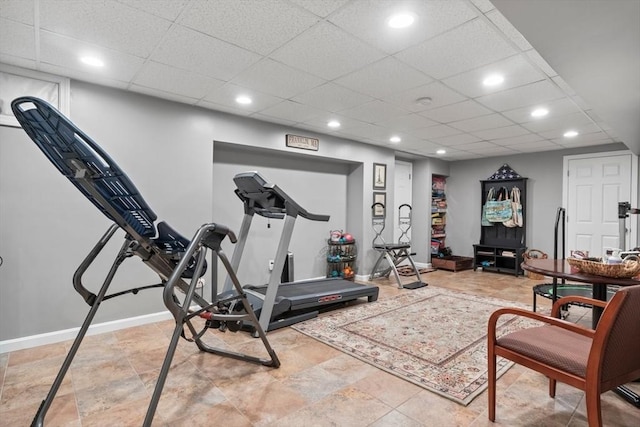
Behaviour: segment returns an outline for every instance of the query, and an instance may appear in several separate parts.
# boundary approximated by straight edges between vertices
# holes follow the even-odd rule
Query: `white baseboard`
[[[68,329],[24,337],[2,341],[0,341],[0,354],[59,342],[74,339],[81,327]],[[112,321],[91,325],[87,331],[87,335],[95,335],[127,328],[156,322],[174,318],[169,311],[160,312]]]

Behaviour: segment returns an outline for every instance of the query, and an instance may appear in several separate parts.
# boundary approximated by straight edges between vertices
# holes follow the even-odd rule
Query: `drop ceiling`
[[[408,154],[456,160],[527,153],[623,142],[638,154],[640,142],[616,121],[607,109],[572,86],[488,0],[124,0],[0,0],[0,62],[224,112],[289,126],[299,133],[322,133],[385,147]],[[410,11],[416,20],[409,28],[393,29],[387,26],[388,18],[398,11]],[[104,61],[104,67],[92,68],[78,61],[82,55],[92,55]],[[483,85],[484,78],[496,72],[504,76],[503,84],[491,87]],[[638,97],[632,97],[629,107],[617,105],[618,109],[638,114]],[[530,115],[535,108],[546,108],[550,113],[537,119]],[[244,106],[235,102],[239,94],[251,97],[253,102]],[[588,48],[580,52],[570,52],[577,61],[589,55]],[[624,64],[609,64],[612,80]],[[604,1],[611,8],[636,0]],[[544,13],[537,24],[538,34],[545,31]],[[573,139],[562,136],[568,129],[579,132]],[[568,0],[559,0],[579,9],[587,7]],[[338,128],[326,127],[330,120],[341,122]],[[389,142],[392,136],[401,137],[398,143]],[[627,55],[637,60],[638,50]],[[640,76],[631,76],[631,86]],[[578,85],[587,94],[584,83]]]

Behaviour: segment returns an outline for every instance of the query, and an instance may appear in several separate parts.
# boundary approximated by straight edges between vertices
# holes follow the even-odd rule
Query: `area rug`
[[[492,298],[475,296],[430,286],[388,298],[325,314],[320,317],[291,326],[296,330],[381,369],[454,401],[466,406],[487,387],[487,365],[486,336],[488,318],[496,309],[504,307],[516,307],[529,308],[523,304]],[[534,324],[533,320],[504,315],[498,325],[498,336]],[[497,358],[498,377],[508,370],[514,363],[502,358]]]

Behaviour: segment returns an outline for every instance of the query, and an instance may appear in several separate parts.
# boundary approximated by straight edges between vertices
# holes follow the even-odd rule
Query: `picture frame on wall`
[[[373,166],[373,190],[386,190],[386,175],[387,169],[386,164],[374,163]]]
[[[372,216],[375,218],[380,218],[385,217],[386,203],[386,192],[373,192],[373,207]],[[375,203],[381,203],[384,207],[377,205]]]

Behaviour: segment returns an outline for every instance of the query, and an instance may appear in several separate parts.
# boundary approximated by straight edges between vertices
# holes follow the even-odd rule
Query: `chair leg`
[[[549,396],[553,398],[555,397],[556,391],[556,380],[549,378]]]
[[[495,352],[492,346],[490,345],[487,350],[488,352],[488,416],[489,420],[493,422],[495,421],[496,403],[496,357]]]
[[[599,390],[592,391],[586,391],[585,394],[587,413],[588,427],[602,427],[601,402],[601,395]]]

